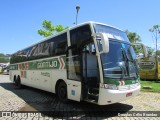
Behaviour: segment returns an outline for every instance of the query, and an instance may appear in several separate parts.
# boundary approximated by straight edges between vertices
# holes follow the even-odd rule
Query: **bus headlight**
[[[107,89],[118,90],[118,87],[114,84],[104,84],[104,88]]]
[[[138,86],[141,84],[139,82],[135,84]]]

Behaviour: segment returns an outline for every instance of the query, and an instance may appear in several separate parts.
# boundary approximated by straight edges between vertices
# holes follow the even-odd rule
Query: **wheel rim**
[[[66,99],[66,90],[64,86],[62,86],[59,91],[59,97],[64,99],[65,97]]]

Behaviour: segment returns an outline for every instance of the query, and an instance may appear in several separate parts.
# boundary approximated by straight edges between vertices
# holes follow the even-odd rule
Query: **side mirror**
[[[107,35],[108,34],[102,33],[96,33],[94,37],[96,38],[96,42],[98,43],[99,40],[99,44],[97,44],[99,49],[100,53],[101,52],[101,48],[100,50],[101,46],[102,48],[103,53],[108,53],[109,51],[109,41]]]

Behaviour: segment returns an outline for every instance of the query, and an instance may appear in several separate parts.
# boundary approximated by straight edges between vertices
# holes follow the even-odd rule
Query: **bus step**
[[[98,102],[92,99],[86,99],[85,101],[92,103],[97,104]]]
[[[91,88],[93,89],[89,89],[89,93],[94,94],[99,94],[99,88]]]
[[[93,94],[88,94],[88,99],[95,100],[95,102],[98,102],[98,96],[100,95],[96,94],[97,95]]]

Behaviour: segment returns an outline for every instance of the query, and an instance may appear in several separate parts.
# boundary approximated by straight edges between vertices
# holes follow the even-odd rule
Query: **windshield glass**
[[[94,26],[96,34],[97,33],[106,33],[108,37],[109,38],[118,40],[123,41],[130,43],[128,38],[127,37],[126,33],[122,31],[112,27],[99,24],[95,24]]]
[[[138,69],[136,59],[136,55],[132,46],[131,46],[126,34],[124,32],[114,28],[98,24],[95,24],[95,32],[98,33],[106,33],[108,37],[109,41],[109,52],[107,53],[101,53],[102,66],[103,68],[104,77],[114,78],[121,79],[132,79],[130,78],[137,79],[138,77]],[[97,39],[97,42],[98,46],[100,52],[102,50],[100,49],[102,44],[100,40]]]
[[[127,78],[127,79],[131,78],[131,77],[136,79],[138,77],[137,75],[137,71],[136,66],[137,68],[136,60],[136,56],[133,50],[132,46],[131,46],[127,44],[117,42],[113,41],[110,41],[109,46],[109,53],[102,53],[101,56],[103,68],[104,73],[104,77],[117,78],[123,78],[123,79]]]

